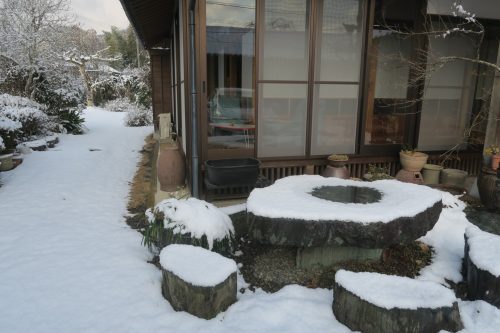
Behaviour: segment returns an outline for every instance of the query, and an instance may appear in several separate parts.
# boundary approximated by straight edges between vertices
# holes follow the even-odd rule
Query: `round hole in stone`
[[[346,186],[323,186],[312,189],[311,195],[318,198],[334,202],[347,203],[357,203],[364,204],[375,203],[380,201],[382,197],[382,193],[376,189],[368,187]]]

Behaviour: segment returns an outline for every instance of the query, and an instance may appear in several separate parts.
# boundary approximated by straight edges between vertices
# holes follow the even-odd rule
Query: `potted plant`
[[[343,154],[333,154],[327,157],[327,163],[328,163],[327,167],[322,174],[325,177],[335,177],[345,179],[349,179],[350,177],[349,171],[345,163],[350,159],[347,155]]]
[[[485,157],[489,156],[490,158],[490,167],[495,171],[499,168],[500,160],[500,152],[499,148],[496,144],[492,144],[492,145],[485,149]]]
[[[378,166],[374,164],[370,164],[369,163],[367,172],[363,175],[363,179],[367,181],[372,181],[389,179],[393,179],[388,168],[382,166]]]
[[[420,172],[426,163],[427,163],[428,155],[424,153],[416,151],[410,146],[403,146],[403,147],[399,154],[400,156],[400,161],[403,169],[407,171],[414,172]]]

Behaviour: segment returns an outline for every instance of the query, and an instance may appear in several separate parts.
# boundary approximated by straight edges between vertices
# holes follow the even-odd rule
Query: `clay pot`
[[[185,160],[177,144],[173,143],[168,143],[164,144],[161,144],[159,150],[159,154],[157,162],[157,175],[161,191],[176,191],[180,186],[184,186],[186,173],[185,168]]]
[[[400,161],[403,169],[407,171],[416,172],[420,172],[426,163],[428,158],[427,154],[421,152],[417,152],[409,153],[401,151],[399,154],[400,154]]]
[[[495,171],[499,168],[500,164],[500,154],[496,154],[496,155],[491,156],[491,168]]]
[[[6,154],[4,155],[0,155],[0,171],[8,171],[14,168],[13,159],[13,154]]]

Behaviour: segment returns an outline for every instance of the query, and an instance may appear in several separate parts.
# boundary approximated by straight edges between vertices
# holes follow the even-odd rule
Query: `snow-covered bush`
[[[92,86],[92,89],[94,100],[95,105],[103,105],[107,102],[111,100],[119,98],[124,96],[124,90],[123,81],[120,76],[113,75],[98,79]]]
[[[122,78],[124,82],[123,85],[126,91],[126,95],[129,99],[137,104],[142,106],[146,108],[150,108],[152,101],[152,96],[150,80],[150,67],[141,67],[143,68],[126,69],[123,73]]]
[[[2,133],[7,132],[17,140],[28,140],[36,136],[44,134],[55,127],[55,124],[45,112],[47,107],[25,98],[6,94],[2,94],[0,97],[0,119],[2,122]],[[4,142],[6,138],[2,135]]]
[[[130,102],[127,98],[118,98],[107,102],[104,106],[105,109],[112,112],[128,112],[131,110],[136,108],[136,106]]]
[[[66,72],[56,73],[52,72],[46,76],[44,80],[37,88],[35,92],[35,98],[37,102],[42,103],[47,106],[46,113],[50,116],[62,127],[59,131],[64,131],[80,135],[83,131],[83,124],[84,120],[81,114],[84,107],[84,103],[85,95],[83,89],[83,83],[79,77]]]
[[[135,105],[135,107],[129,110],[125,117],[125,125],[130,127],[145,126],[149,126],[153,124],[153,114],[151,108],[145,108],[139,105]]]
[[[144,233],[143,243],[151,248],[153,245],[162,248],[170,244],[189,244],[202,247],[223,254],[228,254],[232,252],[234,239],[234,228],[231,220],[229,216],[213,205],[207,202],[193,198],[186,199],[168,199],[161,202],[152,209],[146,210],[146,216],[149,224]]]
[[[12,120],[4,116],[0,112],[0,139],[2,139],[2,144],[3,148],[0,149],[0,152],[5,149],[10,150],[15,148],[16,144],[16,137],[18,133],[22,126],[21,123]]]

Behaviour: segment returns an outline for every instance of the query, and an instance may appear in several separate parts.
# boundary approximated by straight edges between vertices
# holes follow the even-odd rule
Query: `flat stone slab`
[[[163,274],[162,293],[176,311],[186,311],[200,318],[211,319],[219,313],[224,311],[236,301],[237,285],[237,267],[235,262],[216,253],[195,246],[174,244],[166,247],[160,252],[160,262]]]
[[[476,227],[470,227],[466,229],[465,238],[465,252],[464,263],[465,267],[468,298],[474,300],[484,300],[500,309],[500,259],[498,255],[500,252],[500,236],[485,232]]]
[[[340,262],[348,260],[380,260],[383,250],[381,249],[367,249],[356,247],[330,246],[326,246],[324,247],[315,247],[301,248],[297,249],[296,264],[298,268],[308,269],[317,266],[321,266],[328,267]]]
[[[457,300],[452,290],[433,282],[427,281],[420,281],[404,277],[386,275],[375,273],[356,273],[340,270],[335,277],[333,309],[336,319],[354,331],[360,331],[364,333],[436,333],[442,330],[453,332],[460,331],[463,327],[460,317]]]
[[[390,180],[377,181],[369,183],[317,176],[296,176],[281,179],[272,186],[252,191],[247,203],[249,234],[255,240],[267,244],[303,247],[346,246],[381,249],[394,244],[411,242],[424,235],[433,228],[439,218],[442,208],[441,196],[440,192],[427,187]],[[368,188],[380,193],[380,198],[376,200],[359,199],[359,195],[353,197],[354,203],[346,203],[345,193],[336,201],[315,196],[317,189],[325,186],[336,187],[349,187]]]

